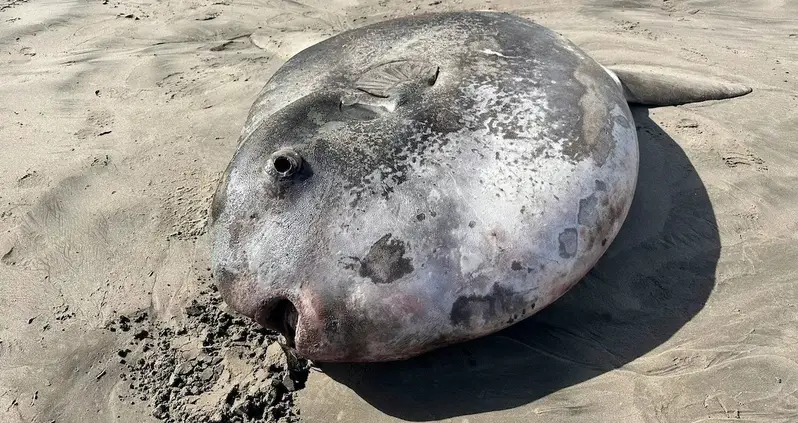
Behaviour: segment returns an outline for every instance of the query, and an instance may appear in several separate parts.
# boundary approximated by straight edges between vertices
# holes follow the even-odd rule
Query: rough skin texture
[[[557,299],[586,274],[613,240],[629,209],[636,182],[638,155],[635,127],[621,90],[603,68],[555,32],[508,13],[475,12],[425,15],[384,22],[339,34],[295,55],[270,79],[252,108],[237,150],[212,203],[213,267],[222,295],[234,309],[286,334],[300,356],[320,361],[374,361],[406,358],[451,343],[486,335],[531,315]],[[303,158],[301,167],[285,179],[275,169],[273,153],[286,147]]]

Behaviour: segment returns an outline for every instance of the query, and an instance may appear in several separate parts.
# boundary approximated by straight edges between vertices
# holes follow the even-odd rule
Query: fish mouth
[[[276,331],[282,336],[284,345],[295,349],[295,343],[299,314],[294,304],[286,297],[271,300],[264,306],[257,319],[258,323],[264,327]]]

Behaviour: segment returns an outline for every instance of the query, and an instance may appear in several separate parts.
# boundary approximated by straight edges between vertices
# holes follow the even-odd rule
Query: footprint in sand
[[[24,175],[17,179],[17,187],[25,189],[38,187],[47,184],[47,178],[43,176],[36,171],[27,171]]]
[[[741,153],[735,152],[728,152],[722,155],[722,159],[729,168],[735,168],[742,165],[752,167],[758,171],[767,171],[768,169],[763,159],[760,158],[750,152]]]
[[[114,122],[114,115],[109,111],[91,111],[87,117],[84,126],[74,134],[78,139],[83,140],[91,137],[107,135],[111,133],[111,127]]]

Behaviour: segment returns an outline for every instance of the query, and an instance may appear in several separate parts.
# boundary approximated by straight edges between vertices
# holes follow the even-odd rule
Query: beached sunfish
[[[628,102],[658,106],[732,97],[751,91],[742,85],[631,68],[604,68],[559,34],[514,14],[490,12],[453,12],[394,19],[341,33],[297,53],[272,76],[252,107],[236,151],[218,187],[211,209],[212,269],[221,294],[231,308],[284,335],[284,343],[298,355],[318,362],[402,360],[448,344],[485,336],[534,315],[568,291],[594,266],[618,233],[633,200],[638,172],[637,134]]]

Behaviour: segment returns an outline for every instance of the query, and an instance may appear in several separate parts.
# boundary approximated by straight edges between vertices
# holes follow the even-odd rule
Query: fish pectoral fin
[[[678,105],[713,100],[720,100],[742,96],[752,92],[751,88],[745,85],[724,80],[715,77],[700,75],[678,68],[645,66],[639,65],[616,65],[604,67],[621,87],[628,103],[653,107]]]
[[[439,67],[425,62],[404,60],[385,63],[372,68],[364,73],[354,84],[354,90],[342,96],[340,105],[342,112],[355,118],[369,120],[383,114],[392,113],[420,90],[435,84],[439,71]]]
[[[355,88],[373,96],[383,98],[395,97],[401,91],[401,87],[406,85],[431,86],[435,84],[439,73],[439,67],[428,62],[409,60],[401,60],[382,64],[368,70],[355,82]]]

